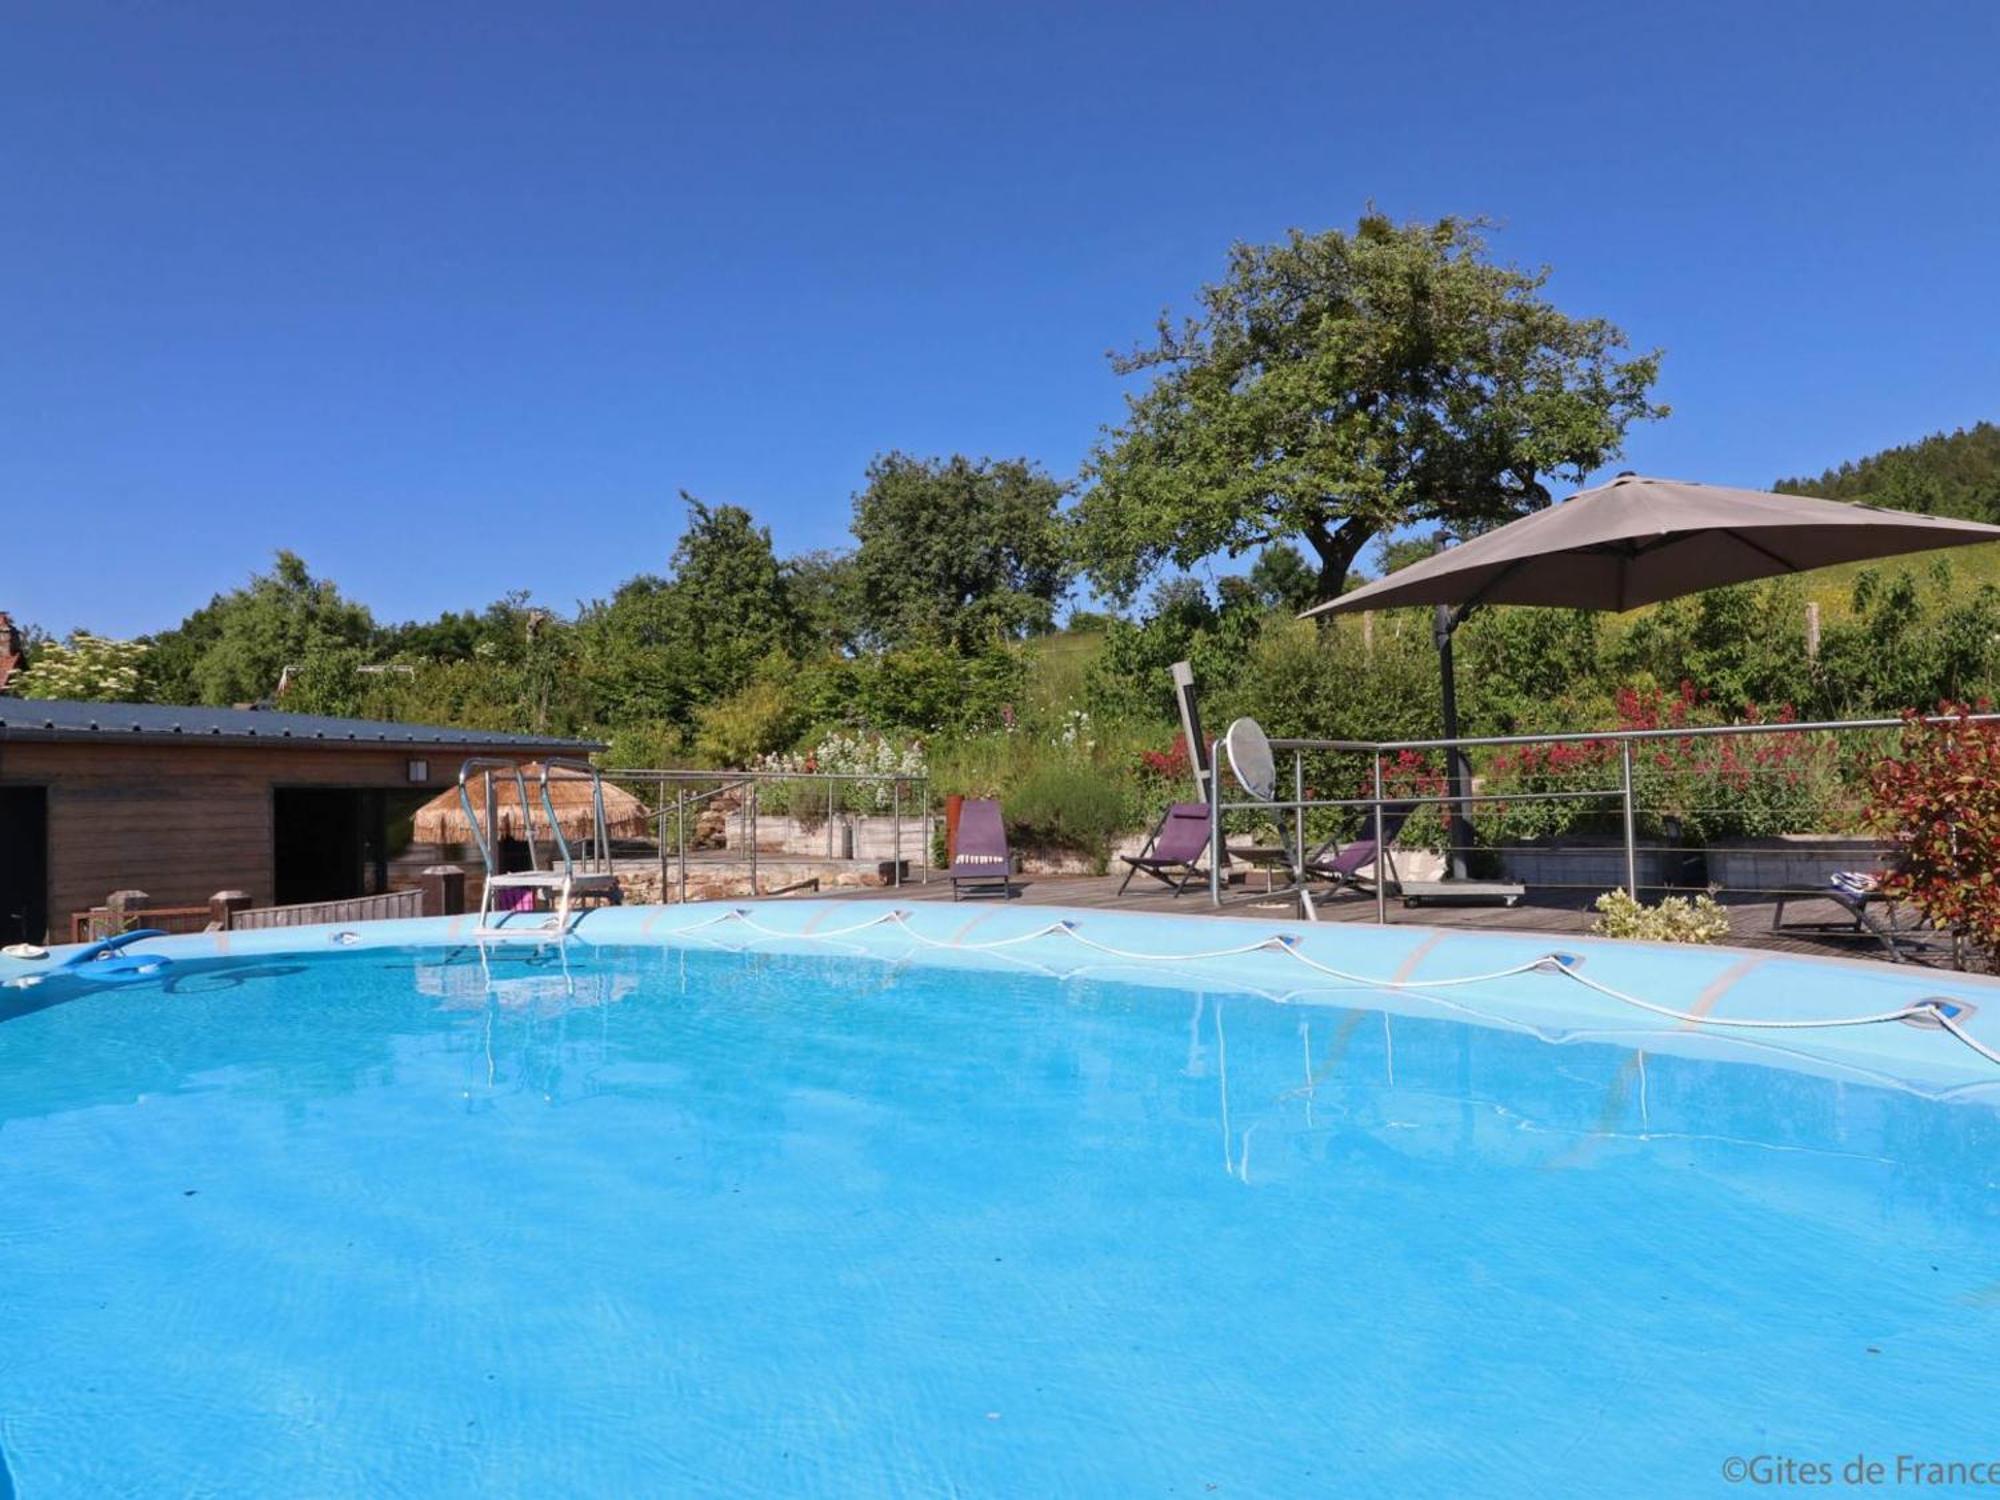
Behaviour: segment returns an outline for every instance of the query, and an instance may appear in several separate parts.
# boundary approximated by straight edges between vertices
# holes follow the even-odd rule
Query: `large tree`
[[[731,505],[712,507],[685,493],[690,522],[673,555],[671,576],[640,575],[621,585],[612,599],[587,611],[582,627],[586,652],[609,718],[622,723],[666,720],[686,727],[698,708],[743,686],[766,656],[795,650],[801,630],[787,580],[774,552],[768,528],[756,526],[747,510]]]
[[[331,580],[313,577],[305,561],[290,551],[279,551],[272,573],[254,576],[246,586],[216,597],[173,629],[154,638],[141,666],[141,689],[154,701],[219,704],[262,700],[275,693],[285,667],[302,665],[310,654],[339,649],[367,650],[372,644],[375,626],[367,607],[344,598]]]
[[[1629,423],[1666,413],[1648,399],[1659,355],[1626,356],[1624,334],[1604,319],[1569,317],[1541,296],[1548,274],[1490,262],[1479,220],[1399,224],[1371,211],[1352,232],[1294,233],[1281,245],[1233,247],[1226,279],[1201,291],[1199,314],[1179,322],[1163,315],[1154,345],[1111,360],[1120,375],[1152,375],[1151,385],[1129,397],[1126,422],[1106,434],[1085,469],[1087,490],[1073,515],[1077,558],[1101,591],[1128,599],[1154,570],[1296,537],[1312,549],[1322,596],[1340,592],[1363,545],[1389,528],[1429,520],[1468,534],[1550,502],[1549,479],[1581,476],[1616,456]]]
[[[894,452],[878,457],[868,468],[866,488],[855,497],[852,530],[859,544],[852,561],[852,578],[861,622],[871,640],[886,646],[947,645],[963,651],[1048,630],[1069,581],[1062,527],[1056,514],[1064,487],[1027,460],[921,459]]]

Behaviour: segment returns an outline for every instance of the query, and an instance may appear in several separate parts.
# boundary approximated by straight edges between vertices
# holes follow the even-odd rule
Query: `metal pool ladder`
[[[615,904],[619,893],[612,863],[601,776],[596,767],[582,760],[550,758],[539,767],[539,799],[552,839],[552,861],[545,867],[536,834],[527,776],[518,761],[476,757],[463,762],[459,776],[459,798],[486,870],[477,927],[471,937],[480,942],[563,940],[573,928],[578,900],[606,898]],[[555,770],[590,779],[591,788],[592,833],[589,854],[581,856],[571,846],[550,794],[550,774]],[[528,853],[528,869],[503,872],[500,857],[503,825],[495,773],[511,773],[520,811],[520,837]],[[554,908],[542,921],[507,922],[510,912],[495,913],[495,894],[506,891],[546,892]],[[483,769],[483,807],[476,807],[470,786],[473,775]]]

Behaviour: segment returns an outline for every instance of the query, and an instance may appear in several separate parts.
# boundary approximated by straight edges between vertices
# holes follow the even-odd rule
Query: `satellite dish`
[[[1272,748],[1264,731],[1254,719],[1245,717],[1234,720],[1225,734],[1225,748],[1232,772],[1239,784],[1253,797],[1261,801],[1269,801],[1274,797],[1276,771]]]

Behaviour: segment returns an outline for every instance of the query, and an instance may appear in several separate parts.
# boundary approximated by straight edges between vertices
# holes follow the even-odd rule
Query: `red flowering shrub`
[[[1724,722],[1685,681],[1673,695],[1652,687],[1620,689],[1615,698],[1621,730],[1670,732],[1666,737],[1633,742],[1635,801],[1641,835],[1704,842],[1718,838],[1845,830],[1856,821],[1859,777],[1844,776],[1839,747],[1830,736],[1799,733],[1711,737],[1670,733]],[[1622,776],[1619,743],[1609,738],[1512,747],[1496,753],[1485,769],[1482,786],[1489,793],[1599,792],[1594,799],[1500,802],[1483,811],[1484,833],[1498,840],[1616,833],[1622,814],[1616,792]],[[1797,717],[1789,705],[1768,716],[1754,704],[1744,707],[1740,723],[1790,723]]]
[[[1914,712],[1906,715],[1898,754],[1877,764],[1871,778],[1871,819],[1876,829],[1896,845],[1899,858],[1883,878],[1884,893],[1912,904],[1938,926],[1973,942],[1990,954],[2000,951],[2000,724],[1973,720],[1970,707],[1943,705],[1941,722],[1929,723]]]
[[[1177,733],[1170,748],[1166,750],[1140,750],[1139,755],[1141,774],[1171,785],[1186,786],[1191,782],[1191,763],[1190,749],[1185,733]]]

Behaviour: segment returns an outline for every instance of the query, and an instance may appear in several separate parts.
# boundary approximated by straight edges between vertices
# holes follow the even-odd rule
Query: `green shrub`
[[[1657,906],[1649,907],[1621,889],[1602,894],[1594,904],[1599,914],[1591,931],[1608,937],[1670,943],[1707,944],[1730,935],[1729,913],[1705,893],[1690,898],[1667,896]]]
[[[1091,857],[1100,872],[1108,865],[1112,842],[1133,821],[1128,799],[1115,780],[1093,766],[1055,762],[1035,768],[1007,793],[1003,807],[1013,837],[1020,842],[1073,851]]]
[[[788,748],[806,728],[801,705],[788,684],[775,674],[762,674],[726,698],[700,707],[696,713],[695,753],[705,765],[738,770],[752,766],[761,757]]]

